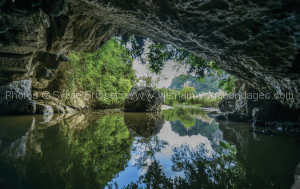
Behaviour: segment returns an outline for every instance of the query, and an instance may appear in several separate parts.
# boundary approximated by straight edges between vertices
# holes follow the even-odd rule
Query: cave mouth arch
[[[1,12],[0,43],[1,73],[11,80],[16,81],[33,78],[42,71],[37,68],[43,64],[58,64],[63,61],[67,61],[63,54],[74,51],[79,52],[93,52],[100,48],[113,36],[120,36],[126,33],[148,38],[164,44],[173,44],[207,60],[213,60],[223,69],[237,78],[240,82],[238,86],[248,90],[253,89],[266,93],[293,93],[293,100],[281,99],[277,101],[286,108],[294,111],[300,109],[299,96],[299,75],[298,64],[300,49],[299,45],[300,15],[300,2],[295,0],[253,1],[214,0],[206,1],[177,1],[165,0],[159,1],[117,0],[113,1],[103,0],[96,1],[76,0],[57,0],[49,2],[33,1],[24,2],[17,0],[13,1],[1,1],[0,6]],[[15,54],[15,57],[8,57],[7,54]],[[238,109],[240,113],[245,110]]]

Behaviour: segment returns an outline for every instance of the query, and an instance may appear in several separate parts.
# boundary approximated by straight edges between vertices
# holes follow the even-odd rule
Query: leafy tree
[[[195,92],[195,88],[193,87],[187,86],[183,88],[183,91],[182,89],[180,93],[183,94],[183,93],[186,94],[191,95]]]
[[[117,98],[108,96],[107,98],[97,98],[103,104],[122,104],[129,92],[132,86],[136,84],[137,80],[133,66],[133,60],[128,50],[121,45],[116,38],[112,38],[101,48],[93,53],[81,53],[74,52],[69,54],[70,63],[61,68],[64,72],[63,79],[61,86],[62,91],[73,93],[76,91],[90,91],[91,93],[108,94],[117,94]]]
[[[179,91],[174,90],[166,88],[162,87],[164,88],[158,89],[160,93],[161,92],[165,97],[165,104],[169,105],[170,106],[175,106],[179,103],[180,93]]]
[[[206,76],[203,78],[198,78],[194,76],[188,75],[184,75],[182,74],[177,77],[173,78],[171,84],[169,88],[181,91],[183,88],[185,83],[188,82],[188,85],[195,88],[195,93],[198,94],[204,92],[218,92],[219,89],[221,89],[221,87],[219,87],[219,82],[214,80],[213,77]]]
[[[154,78],[154,76],[152,75],[146,75],[148,76],[143,76],[139,77],[139,82],[140,80],[139,85],[142,86],[149,86],[155,88],[157,88],[158,85],[161,80],[167,80],[168,78],[163,75],[161,75],[158,77]]]
[[[232,92],[234,89],[234,84],[236,80],[234,76],[230,76],[226,79],[224,79],[220,80],[219,84],[218,88],[219,86],[219,88],[224,87],[224,91],[228,93],[228,94]]]
[[[190,99],[194,97],[195,88],[193,87],[185,86],[187,87],[182,88],[184,89],[180,91],[180,102],[184,102],[188,99]]]
[[[158,42],[155,43],[153,42],[148,46],[149,52],[145,53],[144,45],[144,40],[138,44],[139,38],[134,36],[130,36],[129,41],[131,45],[128,49],[133,58],[139,57],[143,64],[144,63],[148,62],[150,68],[154,73],[159,74],[162,70],[166,61],[171,60],[176,61],[179,67],[182,66],[189,66],[188,74],[195,73],[196,77],[200,78],[204,78],[206,75],[210,76],[214,76],[215,80],[219,80],[228,74],[218,66],[215,62],[204,59],[196,56],[191,53],[173,45],[168,45],[162,44]],[[128,40],[128,36],[123,39],[123,44],[126,44]],[[146,58],[141,57],[145,54]]]

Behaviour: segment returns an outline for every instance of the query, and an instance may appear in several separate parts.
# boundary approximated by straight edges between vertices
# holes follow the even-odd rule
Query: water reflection
[[[152,136],[158,134],[161,129],[162,128],[165,121],[163,116],[159,113],[132,113],[126,112],[124,115],[124,121],[132,137],[147,137]]]
[[[184,171],[184,176],[180,175],[173,178],[167,176],[160,161],[156,159],[152,161],[148,168],[146,173],[140,177],[138,182],[129,184],[126,188],[138,188],[139,185],[143,183],[149,188],[220,188],[238,188],[244,186],[250,186],[247,181],[244,168],[236,162],[234,147],[229,146],[225,149],[231,153],[215,153],[208,155],[208,151],[205,147],[205,145],[198,145],[197,148],[192,148],[188,145],[185,144],[173,149],[174,153],[172,156],[172,171],[177,172]]]
[[[146,187],[155,188],[159,185],[167,188],[172,185],[166,181],[173,181],[173,179],[186,178],[185,171],[183,170],[175,170],[173,158],[175,153],[174,149],[183,149],[183,145],[187,146],[190,149],[197,149],[200,145],[203,150],[202,157],[212,157],[214,150],[214,146],[219,146],[221,140],[222,142],[222,133],[219,129],[217,124],[214,120],[209,118],[201,109],[189,109],[186,111],[181,108],[177,108],[177,109],[164,111],[161,113],[166,121],[161,129],[153,135],[135,137],[135,139],[131,153],[131,159],[128,163],[128,167],[123,172],[119,173],[119,177],[113,179],[108,188],[117,188],[116,185],[121,188],[125,187],[129,188]],[[139,116],[139,114],[133,114],[130,117]],[[154,127],[149,125],[149,124],[154,122],[148,122],[148,128]],[[131,178],[126,177],[126,175],[131,175]],[[209,137],[204,136],[205,132]],[[139,125],[145,125],[145,122]],[[126,121],[126,113],[125,115],[125,123]],[[164,182],[167,185],[163,185]]]
[[[133,141],[124,123],[124,119],[123,115],[109,115],[100,117],[92,115],[77,114],[70,117],[69,116],[56,114],[52,120],[47,122],[47,118],[38,117],[38,121],[33,122],[32,126],[24,136],[14,142],[3,150],[1,157],[4,162],[9,165],[14,167],[19,177],[30,182],[36,188],[101,188],[115,176],[119,172],[125,169],[127,161],[130,159],[130,148]],[[55,125],[51,124],[58,121],[60,122]]]
[[[244,123],[233,123],[219,122],[219,127],[222,131],[225,140],[235,145],[237,149],[237,158],[239,162],[244,165],[247,177],[249,183],[256,184],[258,188],[291,188],[294,182],[293,175],[296,166],[298,165],[300,157],[300,149],[299,136],[293,136],[286,133],[270,133],[266,132],[265,128],[261,128],[257,127],[254,132],[252,126]],[[263,178],[268,181],[265,185],[258,185],[258,180]],[[258,175],[252,175],[253,171]]]
[[[114,188],[233,188],[285,188],[297,188],[299,173],[294,171],[299,162],[300,152],[298,138],[276,133],[269,134],[245,124],[237,123],[216,122],[207,116],[207,113],[198,108],[185,109],[177,108],[159,113],[122,113],[105,115],[85,114],[57,114],[49,116],[34,116],[0,117],[0,152],[1,156],[0,167],[0,188]]]

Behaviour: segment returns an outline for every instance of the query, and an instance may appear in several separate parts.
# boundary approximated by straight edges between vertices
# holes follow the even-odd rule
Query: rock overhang
[[[25,69],[13,74],[12,80],[31,79],[38,76],[42,70],[36,64],[43,64],[42,60],[38,62],[37,54],[46,53],[57,56],[73,51],[94,52],[113,36],[122,35],[126,33],[148,38],[166,44],[174,44],[208,60],[213,60],[223,69],[245,83],[262,92],[279,93],[292,93],[295,97],[294,101],[280,100],[282,104],[296,109],[300,108],[299,93],[300,82],[299,78],[300,68],[300,2],[296,0],[254,1],[246,0],[242,1],[230,0],[191,0],[187,1],[171,0],[152,1],[140,0],[117,0],[113,1],[105,0],[92,1],[88,0],[54,0],[48,5],[43,2],[32,4],[37,1],[13,1],[2,1],[0,6],[1,12],[0,20],[4,23],[1,28],[0,51],[0,58],[5,65],[7,53],[15,54],[15,61],[23,65],[24,58],[20,60],[20,55],[31,53],[25,66],[28,72],[24,73]],[[14,70],[13,66],[9,70]]]

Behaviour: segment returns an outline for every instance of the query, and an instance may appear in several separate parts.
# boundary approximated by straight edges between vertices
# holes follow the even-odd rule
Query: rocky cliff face
[[[299,121],[300,110],[289,107],[279,102],[283,99],[293,100],[293,94],[283,94],[261,93],[259,90],[255,89],[250,85],[246,83],[238,80],[235,84],[235,89],[232,93],[227,96],[218,104],[220,111],[225,113],[218,115],[217,120],[223,120],[227,119],[230,121],[250,121],[254,124],[263,126],[273,124],[276,122],[277,126],[284,125],[293,125]],[[290,123],[283,123],[286,121],[290,121]]]
[[[31,80],[20,80],[22,81],[17,81],[10,83],[7,85],[0,86],[0,114],[34,114],[36,110],[36,108],[35,101],[32,100],[31,91]]]
[[[282,104],[291,108],[300,109],[299,93],[300,83],[299,76],[300,66],[300,2],[296,0],[261,0],[257,1],[243,0],[150,0],[100,0],[96,1],[88,0],[55,0],[51,1],[33,0],[26,1],[18,0],[0,0],[0,71],[7,82],[28,79],[33,80],[33,85],[37,85],[44,80],[50,79],[55,76],[55,71],[58,67],[60,62],[67,61],[63,54],[72,51],[92,52],[101,47],[113,35],[132,34],[142,37],[147,37],[159,42],[176,45],[206,59],[216,61],[223,69],[248,85],[262,92],[279,93],[294,93],[294,100],[277,100]]]

